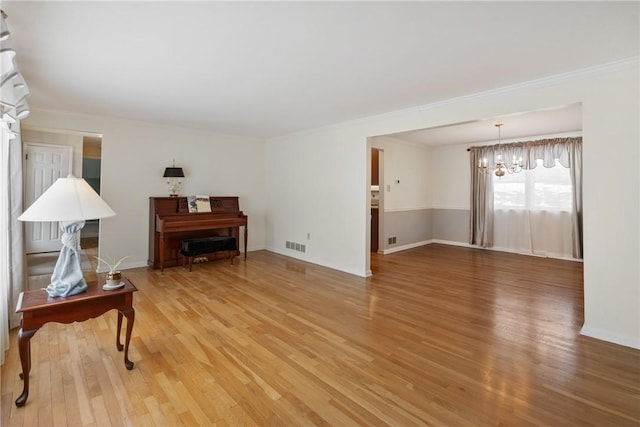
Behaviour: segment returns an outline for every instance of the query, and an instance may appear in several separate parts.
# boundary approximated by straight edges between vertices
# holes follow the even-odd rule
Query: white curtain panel
[[[19,294],[24,290],[26,281],[25,257],[23,227],[16,219],[23,212],[22,154],[22,144],[20,136],[20,120],[30,115],[26,99],[29,94],[27,86],[19,70],[16,60],[16,53],[12,46],[11,36],[5,19],[6,15],[2,11],[0,18],[0,135],[0,228],[0,364],[4,363],[5,353],[9,346],[9,329],[19,325],[19,317],[14,313]]]
[[[7,190],[9,183],[8,167],[9,147],[9,130],[2,126],[0,127],[1,137],[0,164],[0,351],[0,364],[4,364],[5,354],[9,347],[9,314],[11,309],[9,301],[10,297],[10,271],[9,267],[10,263],[10,241],[8,229],[9,227],[9,203]]]
[[[494,210],[494,219],[496,226],[494,230],[494,249],[524,254],[567,259],[573,259],[572,217],[571,212],[560,211],[505,210],[498,209]]]
[[[4,126],[1,127],[0,172],[0,307],[0,364],[4,363],[4,355],[9,346],[9,329],[19,326],[19,315],[15,314],[15,309],[19,295],[26,288],[26,261],[23,232],[23,225],[16,219],[23,211],[22,197],[22,143],[19,134],[14,134]]]

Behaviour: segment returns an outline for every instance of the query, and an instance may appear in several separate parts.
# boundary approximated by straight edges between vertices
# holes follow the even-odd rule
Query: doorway
[[[98,136],[83,136],[82,164],[82,177],[92,188],[96,193],[100,194],[101,182],[101,150],[102,138]],[[97,257],[97,250],[99,242],[99,219],[87,220],[81,232],[80,247],[85,250],[95,250]]]
[[[370,250],[371,253],[378,253],[380,246],[380,239],[383,234],[381,231],[383,228],[383,191],[380,190],[384,188],[383,183],[383,150],[371,147],[371,186],[370,193],[371,205]]]

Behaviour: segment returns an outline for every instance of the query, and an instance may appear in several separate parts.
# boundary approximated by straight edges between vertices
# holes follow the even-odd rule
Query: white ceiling
[[[19,65],[32,93],[29,102],[32,109],[53,109],[205,129],[223,133],[266,138],[454,98],[636,56],[639,52],[639,2],[189,2],[35,2],[3,0],[2,8],[6,11]]]

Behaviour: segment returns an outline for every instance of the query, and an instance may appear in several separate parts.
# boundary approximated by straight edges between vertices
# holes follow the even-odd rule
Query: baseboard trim
[[[610,331],[597,328],[593,328],[588,326],[583,326],[579,334],[600,340],[605,341],[624,346],[636,349],[640,349],[640,337],[636,336],[636,337],[617,334]]]
[[[388,254],[405,250],[410,249],[417,247],[426,245],[432,243],[432,240],[424,240],[426,241],[422,241],[400,246],[393,248],[389,248],[385,249],[380,252],[379,250],[379,253],[386,254]]]
[[[367,277],[367,273],[365,270],[359,271],[354,270],[339,266],[331,265],[324,263],[320,260],[315,259],[310,257],[298,257],[297,255],[299,252],[288,250],[283,250],[276,248],[272,247],[268,247],[264,249],[271,252],[304,262],[306,262],[328,268],[350,274],[360,277]]]
[[[443,244],[445,245],[462,247],[501,252],[512,253],[521,255],[539,257],[556,259],[568,261],[583,262],[583,259],[578,259],[559,256],[552,254],[543,255],[537,254],[533,254],[505,248],[496,247],[486,248],[464,242],[453,241],[437,239],[431,239],[397,247],[383,250],[377,253],[388,254],[405,250],[429,244]]]
[[[432,239],[431,243],[444,244],[444,245],[457,246],[471,248],[475,248],[475,246],[468,244],[470,243],[462,242],[452,241],[436,239]]]
[[[536,254],[528,252],[518,251],[520,250],[499,247],[483,248],[477,247],[483,249],[496,251],[516,254],[521,255],[537,257],[546,258],[557,259],[561,260],[579,262],[583,262],[583,259],[579,259],[561,256],[561,255],[551,253],[547,254]]]

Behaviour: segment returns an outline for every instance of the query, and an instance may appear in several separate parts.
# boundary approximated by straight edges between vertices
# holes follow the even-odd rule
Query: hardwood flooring
[[[578,335],[583,319],[582,264],[578,263],[440,245],[430,245],[388,255],[373,255],[373,276],[365,279],[262,251],[250,253],[247,262],[237,258],[233,265],[223,261],[195,265],[192,273],[178,267],[159,272],[144,268],[125,271],[127,276],[139,289],[133,301],[137,313],[129,357],[136,363],[132,371],[125,370],[122,353],[115,350],[116,312],[74,325],[47,324],[32,339],[31,393],[25,406],[17,409],[13,403],[22,389],[15,329],[1,378],[2,426],[152,426],[209,425],[232,426],[410,426],[414,425],[479,426],[573,425],[586,426],[640,426],[640,351]]]

